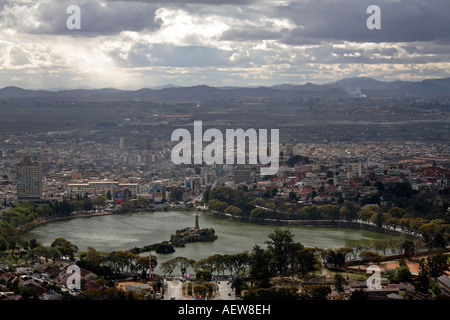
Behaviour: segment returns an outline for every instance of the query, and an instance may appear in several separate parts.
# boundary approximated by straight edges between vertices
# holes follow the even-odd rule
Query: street
[[[182,293],[182,288],[183,282],[180,281],[181,277],[177,277],[165,282],[165,291],[164,300],[185,300],[186,298]],[[217,293],[216,300],[235,300],[236,298],[234,293],[231,287],[231,283],[226,280],[221,281],[216,281],[217,287]]]
[[[226,281],[218,281],[221,283],[218,283],[217,298],[219,300],[235,300],[235,295],[231,287],[231,283],[225,280]]]
[[[164,300],[168,300],[172,299],[179,300],[184,300],[185,298],[182,294],[182,285],[183,283],[179,280],[182,278],[175,278],[172,280],[164,282],[167,284]]]

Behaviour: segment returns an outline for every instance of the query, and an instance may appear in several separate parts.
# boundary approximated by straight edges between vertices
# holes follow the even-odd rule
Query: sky
[[[0,87],[13,86],[31,89],[77,88],[81,87],[131,89],[154,87],[170,84],[181,86],[209,85],[214,86],[267,86],[281,84],[327,83],[350,77],[367,77],[387,81],[400,80],[419,81],[423,79],[450,77],[450,0],[189,0],[185,1],[177,0],[32,0],[0,1]],[[374,22],[374,11],[366,12],[370,5],[378,5],[380,29],[368,29],[367,20]],[[79,15],[67,10],[70,5],[78,5]],[[68,28],[68,23],[79,22],[79,29]]]

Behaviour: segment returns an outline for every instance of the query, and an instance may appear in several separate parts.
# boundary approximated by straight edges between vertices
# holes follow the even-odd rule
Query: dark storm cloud
[[[450,39],[450,5],[448,0],[425,0],[383,1],[363,0],[359,1],[351,0],[334,1],[326,0],[317,0],[304,2],[293,2],[286,6],[278,6],[277,11],[278,15],[287,17],[296,23],[299,27],[284,36],[283,42],[289,44],[317,43],[322,40],[330,41],[341,40],[360,42],[401,42],[424,41],[444,41]],[[370,15],[366,11],[370,5],[379,5],[381,12],[381,30],[369,30],[365,24]]]
[[[163,22],[155,17],[156,6],[143,3],[137,3],[133,5],[120,2],[114,2],[104,6],[100,5],[97,1],[63,1],[59,2],[51,1],[38,1],[34,6],[28,5],[19,6],[11,3],[4,5],[0,13],[0,17],[3,21],[2,25],[6,28],[13,28],[20,32],[32,34],[60,34],[88,36],[107,35],[117,34],[123,31],[134,31],[153,30],[158,29]],[[71,14],[67,12],[67,8],[73,4],[77,5],[80,9],[81,30],[69,30],[66,23]]]
[[[252,3],[258,0],[107,0],[110,2],[126,2],[130,3],[137,2],[142,2],[162,5],[173,4],[181,5],[186,4],[197,4],[220,5],[225,5],[229,4],[236,5],[243,5]]]

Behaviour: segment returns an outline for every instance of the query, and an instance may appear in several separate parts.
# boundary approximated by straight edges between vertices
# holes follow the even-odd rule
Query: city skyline
[[[167,85],[188,86],[205,84],[213,86],[266,86],[284,83],[301,84],[308,82],[321,84],[351,77],[369,77],[384,81],[402,80],[415,81],[430,78],[450,77],[450,54],[448,49],[450,24],[449,20],[450,6],[448,1],[351,1],[245,1],[223,0],[213,2],[204,0],[173,1],[62,1],[57,3],[44,0],[24,0],[20,1],[2,1],[0,8],[0,87],[15,86],[32,89],[73,88],[79,87],[133,89]],[[370,5],[379,5],[381,29],[369,29],[365,23],[372,15],[366,11]],[[71,4],[79,7],[80,29],[68,29],[72,15],[68,8]]]

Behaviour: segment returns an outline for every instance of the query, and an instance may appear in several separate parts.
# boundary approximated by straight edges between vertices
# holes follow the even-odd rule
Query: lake
[[[119,250],[126,250],[168,240],[175,231],[187,227],[195,227],[195,211],[158,211],[79,218],[52,222],[36,227],[23,235],[28,239],[37,239],[41,244],[49,246],[56,238],[62,237],[77,245],[80,251],[87,251],[87,247],[91,246],[98,251],[109,252]],[[268,235],[278,228],[290,230],[294,237],[294,241],[302,243],[305,247],[338,248],[353,243],[368,243],[387,239],[391,236],[370,231],[342,228],[315,228],[299,226],[279,226],[259,225],[222,219],[210,215],[204,212],[198,212],[200,227],[214,229],[218,239],[212,242],[187,243],[185,247],[175,247],[175,253],[164,255],[152,253],[158,257],[158,264],[178,256],[186,257],[196,260],[216,254],[234,254],[252,250],[255,243],[265,248]]]

